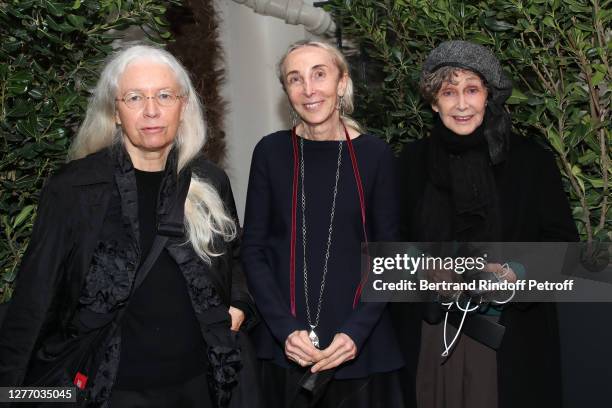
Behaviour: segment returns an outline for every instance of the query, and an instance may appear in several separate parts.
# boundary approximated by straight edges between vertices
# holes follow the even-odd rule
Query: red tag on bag
[[[82,390],[85,389],[87,383],[88,377],[80,372],[77,372],[74,379],[74,383],[78,388]]]

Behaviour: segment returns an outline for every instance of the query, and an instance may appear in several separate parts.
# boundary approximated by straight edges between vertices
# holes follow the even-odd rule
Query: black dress
[[[301,205],[297,205],[296,279],[295,284],[296,318],[290,313],[290,267],[293,155],[290,131],[282,131],[264,137],[256,147],[252,158],[246,209],[242,253],[243,265],[256,303],[265,323],[254,329],[253,338],[258,357],[269,364],[264,364],[264,385],[276,382],[267,389],[269,400],[281,407],[293,385],[291,371],[298,367],[284,356],[284,341],[294,330],[308,330],[304,298]],[[318,333],[322,349],[328,346],[336,333],[344,332],[357,344],[357,358],[340,366],[335,372],[332,385],[344,380],[367,379],[361,384],[368,384],[372,374],[393,372],[404,365],[385,304],[360,302],[353,310],[353,300],[360,281],[360,245],[364,238],[357,187],[347,146],[344,141],[329,262]],[[304,141],[307,247],[308,277],[311,314],[315,319],[327,239],[338,154],[339,141]],[[395,179],[391,150],[385,143],[371,135],[363,134],[353,140],[365,196],[367,216],[366,224],[369,241],[395,241],[398,236],[398,214]],[[394,393],[385,388],[388,398],[394,398]],[[401,402],[394,402],[383,406],[402,406]],[[283,390],[283,383],[289,383],[287,390]],[[337,386],[331,385],[330,392]]]

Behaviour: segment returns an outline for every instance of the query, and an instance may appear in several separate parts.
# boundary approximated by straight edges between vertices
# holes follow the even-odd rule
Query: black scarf
[[[421,215],[419,222],[420,239],[425,242],[446,241],[469,241],[473,242],[496,241],[501,240],[501,223],[494,174],[484,130],[486,126],[485,122],[470,135],[457,135],[443,125],[438,117],[433,128],[427,154],[427,175],[428,179],[419,211],[416,213]]]

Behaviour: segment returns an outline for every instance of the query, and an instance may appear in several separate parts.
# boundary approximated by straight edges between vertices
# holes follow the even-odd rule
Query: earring
[[[118,123],[116,126],[113,140],[116,142],[120,141],[122,138],[123,134],[121,126]]]
[[[344,99],[344,95],[339,95],[338,108],[339,112],[340,110],[340,115],[341,117],[345,116],[345,110]]]
[[[299,117],[297,113],[293,108],[290,104],[289,113],[292,124],[292,128],[297,126],[299,119]]]

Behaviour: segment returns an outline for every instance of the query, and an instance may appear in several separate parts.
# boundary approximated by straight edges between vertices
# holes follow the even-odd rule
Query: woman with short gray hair
[[[423,65],[420,87],[423,98],[434,111],[434,124],[430,136],[407,145],[401,156],[401,176],[402,240],[412,242],[499,242],[576,241],[577,233],[553,154],[532,140],[512,134],[510,116],[504,104],[512,92],[512,84],[495,55],[484,46],[465,41],[448,41],[440,44],[430,53]],[[415,308],[396,304],[394,310],[403,344],[408,366],[407,378],[417,377],[417,399],[419,408],[472,408],[561,407],[561,388],[558,333],[555,307],[551,304],[510,305],[484,308],[468,317],[456,343],[444,349],[443,336],[452,340],[457,330],[444,323],[444,312],[438,304],[428,306],[423,314],[415,313]],[[505,327],[504,339],[496,346],[484,339],[499,328],[498,323]],[[422,328],[420,346],[413,341]],[[516,272],[509,269],[507,278],[516,279]]]
[[[262,379],[267,408],[301,407],[335,407],[367,408],[375,406],[404,407],[397,372],[403,364],[385,303],[362,302],[360,298],[363,279],[360,263],[361,243],[369,241],[395,241],[398,230],[398,215],[393,157],[389,146],[378,138],[362,131],[357,122],[350,118],[353,108],[353,89],[347,62],[341,52],[331,44],[314,41],[302,41],[291,45],[279,64],[279,78],[286,93],[294,121],[291,129],[278,131],[262,138],[255,148],[252,159],[245,215],[243,262],[252,293],[265,323],[255,329],[253,338],[258,356],[262,362]]]

